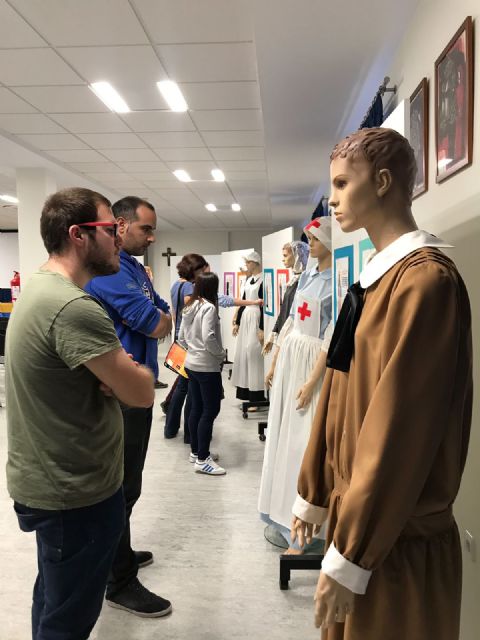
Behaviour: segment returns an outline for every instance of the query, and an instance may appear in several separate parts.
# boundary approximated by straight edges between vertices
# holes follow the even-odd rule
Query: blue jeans
[[[125,510],[123,492],[120,488],[113,496],[95,505],[76,509],[54,511],[31,508],[15,502],[14,506],[21,530],[27,532],[36,531],[38,566],[38,575],[34,587],[32,609],[32,640],[85,640],[89,637],[101,611],[107,579],[119,538],[124,528]]]
[[[166,420],[164,430],[164,434],[165,438],[175,438],[180,428],[182,408],[185,402],[184,419],[184,438],[185,442],[189,442],[188,426],[189,422],[190,400],[188,393],[189,387],[189,380],[179,374],[178,380],[167,410]]]
[[[187,371],[189,378],[189,396],[191,400],[191,406],[188,425],[189,427],[192,453],[197,454],[200,460],[205,460],[210,454],[209,448],[213,430],[213,423],[220,411],[221,400],[223,391],[221,373],[219,372],[199,372],[188,369]]]

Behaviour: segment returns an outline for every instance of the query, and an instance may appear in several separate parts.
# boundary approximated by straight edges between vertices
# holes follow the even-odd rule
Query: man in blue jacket
[[[154,290],[151,282],[143,266],[134,256],[141,256],[155,240],[156,214],[152,204],[137,197],[129,196],[118,201],[111,207],[118,224],[118,233],[121,239],[120,271],[111,276],[93,278],[86,290],[102,302],[114,323],[117,334],[123,346],[135,361],[150,368],[158,380],[157,340],[171,332],[172,323],[169,306]],[[141,494],[142,474],[148,446],[152,421],[152,406],[147,409],[123,406],[124,438],[124,479],[123,484],[126,506],[126,525],[118,546],[107,587],[106,598],[108,604],[143,617],[161,617],[171,612],[171,603],[150,591],[140,583],[137,577],[139,567],[153,563],[153,554],[148,551],[133,551],[131,546],[130,519],[133,507]]]

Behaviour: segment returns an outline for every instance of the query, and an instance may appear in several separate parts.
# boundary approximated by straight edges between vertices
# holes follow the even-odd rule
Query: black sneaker
[[[134,551],[135,556],[137,561],[137,564],[139,568],[147,566],[153,563],[153,556],[152,552],[148,551]]]
[[[160,406],[161,408],[163,413],[166,415],[168,410],[169,405],[169,401],[168,403],[166,400],[162,402],[161,401]]]
[[[138,616],[148,618],[161,617],[169,614],[172,610],[172,605],[169,601],[155,594],[142,585],[136,577],[123,589],[118,593],[106,598],[107,604],[112,607],[124,610]]]
[[[164,389],[168,387],[168,383],[164,383],[158,380],[156,380],[154,384],[154,388],[157,389]]]

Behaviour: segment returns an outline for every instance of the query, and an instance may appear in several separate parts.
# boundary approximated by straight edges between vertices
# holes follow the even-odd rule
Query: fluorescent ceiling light
[[[210,204],[206,204],[205,207],[208,211],[212,212],[216,212],[217,211],[217,207],[212,203],[208,203]]]
[[[173,112],[184,112],[188,110],[188,105],[177,83],[167,80],[168,81],[157,82],[157,87],[170,108]]]
[[[113,87],[107,82],[97,82],[90,85],[91,89],[97,96],[108,108],[117,113],[126,113],[130,112],[130,109],[125,101]]]
[[[190,182],[192,181],[190,176],[186,171],[182,169],[178,169],[178,170],[173,171],[173,173],[178,180],[182,182]]]
[[[445,159],[441,159],[438,163],[438,168],[441,169],[445,168],[446,167],[451,163],[453,159],[449,158],[443,158]]]
[[[17,204],[20,202],[19,201],[16,197],[5,194],[4,195],[0,195],[0,199],[8,203],[13,204]]]
[[[223,172],[219,169],[213,169],[211,172],[211,174],[215,181],[220,182],[224,182],[225,180],[225,176]]]
[[[241,206],[237,203],[233,203],[231,206],[231,208],[232,210],[237,212],[241,210]]]

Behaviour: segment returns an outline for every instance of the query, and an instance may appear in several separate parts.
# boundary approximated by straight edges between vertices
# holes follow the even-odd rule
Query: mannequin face
[[[288,268],[292,268],[294,265],[294,256],[291,248],[289,247],[287,248],[283,248],[282,251],[282,261],[285,267]]]
[[[308,240],[308,242],[310,249],[310,257],[315,259],[320,260],[331,252],[324,246],[320,240],[319,240],[308,231],[306,231],[306,235]]]
[[[379,172],[379,176],[373,177],[370,163],[366,159],[360,158],[353,160],[346,158],[337,158],[332,161],[330,166],[331,184],[331,195],[329,201],[330,206],[334,209],[334,214],[343,232],[351,232],[361,228],[372,228],[378,221],[381,210],[381,198],[386,192],[382,177],[383,172]]]
[[[250,260],[246,260],[248,261],[245,261],[245,267],[247,275],[247,277],[249,277],[253,275],[258,271],[259,265],[258,263]]]

